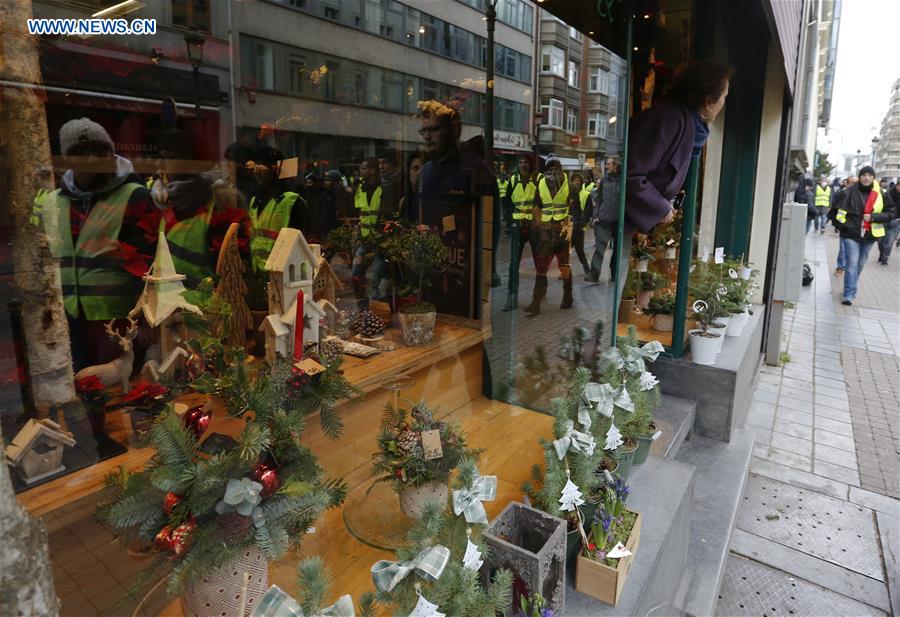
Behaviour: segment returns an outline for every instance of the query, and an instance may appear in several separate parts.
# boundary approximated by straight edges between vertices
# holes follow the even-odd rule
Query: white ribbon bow
[[[573,421],[569,420],[566,423],[566,432],[564,436],[554,441],[553,444],[559,460],[562,460],[570,449],[580,452],[588,456],[592,455],[596,445],[593,436],[589,434],[580,432],[575,430]]]

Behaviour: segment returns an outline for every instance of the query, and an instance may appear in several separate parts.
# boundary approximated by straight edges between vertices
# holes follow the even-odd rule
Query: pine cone
[[[375,313],[370,310],[364,310],[359,313],[354,323],[353,330],[362,337],[368,338],[372,338],[383,334],[385,327],[384,323]]]
[[[413,431],[407,429],[400,433],[397,440],[399,450],[401,454],[408,455],[412,453],[418,444],[418,435]]]
[[[325,364],[330,365],[342,355],[343,351],[342,345],[338,341],[332,340],[325,340],[321,347],[321,355]]]
[[[223,540],[226,542],[238,542],[246,538],[251,531],[252,523],[251,519],[236,512],[228,512],[217,517],[216,521]]]

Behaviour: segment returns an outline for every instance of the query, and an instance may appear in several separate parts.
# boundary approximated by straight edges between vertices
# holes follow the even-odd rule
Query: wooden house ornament
[[[76,442],[71,433],[62,430],[62,426],[48,419],[39,420],[30,419],[5,449],[5,456],[10,465],[14,467],[20,477],[28,485],[66,470],[62,460],[65,446],[73,447]]]
[[[324,300],[334,304],[336,301],[337,292],[343,288],[344,286],[332,268],[330,264],[325,258],[320,256],[315,271],[313,289],[314,301],[318,302]]]

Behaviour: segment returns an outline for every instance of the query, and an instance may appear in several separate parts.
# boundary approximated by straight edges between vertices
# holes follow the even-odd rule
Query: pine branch
[[[314,615],[321,609],[326,595],[330,587],[331,581],[324,567],[324,563],[321,557],[316,556],[302,560],[298,565],[298,583],[301,590],[300,603],[305,615]]]
[[[182,467],[189,464],[196,456],[196,441],[194,435],[182,423],[180,418],[170,408],[152,427],[150,433],[150,440],[157,453],[163,465]]]

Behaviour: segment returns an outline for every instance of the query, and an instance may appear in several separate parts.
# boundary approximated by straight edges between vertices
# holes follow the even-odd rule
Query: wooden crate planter
[[[564,608],[566,579],[565,563],[566,539],[566,521],[521,503],[511,502],[488,527],[483,534],[483,539],[490,549],[486,559],[488,567],[482,569],[483,576],[488,577],[499,568],[507,568],[514,572],[525,584],[530,592],[538,592],[548,600],[550,608],[558,613]],[[505,615],[517,614],[512,607]]]
[[[618,603],[629,571],[633,563],[640,542],[641,515],[637,513],[631,533],[625,546],[633,554],[619,559],[615,568],[581,555],[578,556],[576,563],[576,574],[575,589],[580,592],[614,606]]]

